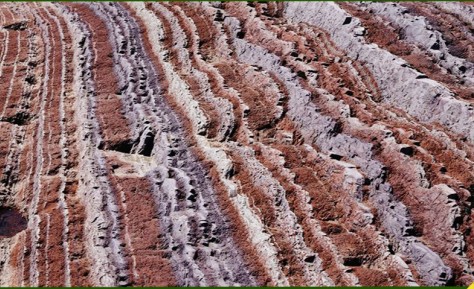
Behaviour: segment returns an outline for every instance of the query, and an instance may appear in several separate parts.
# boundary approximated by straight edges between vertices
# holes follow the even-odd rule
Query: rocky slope
[[[0,170],[0,286],[97,286],[312,285],[465,285],[473,282],[474,248],[472,213],[474,188],[474,6],[469,3],[378,3],[284,2],[54,3],[0,3]]]

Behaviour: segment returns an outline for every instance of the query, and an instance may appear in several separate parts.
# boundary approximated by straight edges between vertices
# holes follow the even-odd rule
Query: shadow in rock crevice
[[[14,236],[27,228],[27,221],[25,217],[15,208],[7,207],[0,206],[0,239],[5,238],[10,238]]]

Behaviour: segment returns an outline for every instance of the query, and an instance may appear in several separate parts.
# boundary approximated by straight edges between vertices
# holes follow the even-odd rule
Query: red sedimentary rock
[[[0,7],[0,286],[292,286],[365,285],[369,286],[466,285],[474,282],[474,258],[472,208],[474,189],[474,110],[472,105],[474,82],[473,43],[474,7],[468,3],[386,3],[274,2],[42,3],[1,3]]]

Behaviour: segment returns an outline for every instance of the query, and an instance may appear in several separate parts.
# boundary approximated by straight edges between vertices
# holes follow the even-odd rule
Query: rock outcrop
[[[274,285],[320,286],[343,285],[465,285],[473,283],[474,248],[472,212],[474,189],[474,5],[467,3],[247,2],[77,3],[0,3],[0,170],[0,286],[227,286]]]

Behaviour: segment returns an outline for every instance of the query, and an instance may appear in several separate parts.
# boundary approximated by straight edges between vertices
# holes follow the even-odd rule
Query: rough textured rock
[[[473,282],[474,247],[472,214],[474,187],[474,12],[470,3],[385,3],[277,2],[49,3],[0,3],[0,170],[0,286],[99,286],[340,285],[465,285]]]

